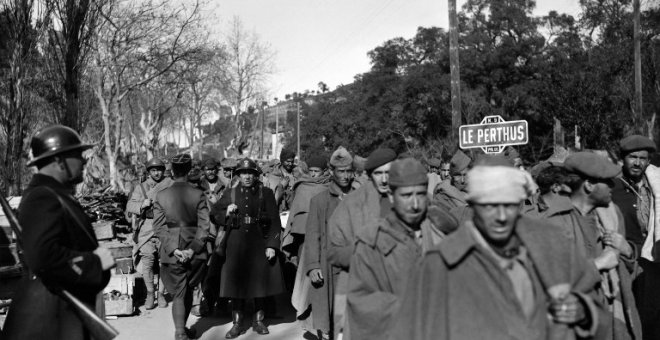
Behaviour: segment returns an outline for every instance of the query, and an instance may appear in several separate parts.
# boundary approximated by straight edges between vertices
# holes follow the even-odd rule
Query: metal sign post
[[[505,147],[513,145],[522,145],[527,144],[529,140],[528,131],[528,124],[526,120],[509,121],[505,121],[500,115],[484,117],[480,124],[464,125],[459,127],[459,145],[461,149],[480,148],[487,154],[492,154],[501,153]]]

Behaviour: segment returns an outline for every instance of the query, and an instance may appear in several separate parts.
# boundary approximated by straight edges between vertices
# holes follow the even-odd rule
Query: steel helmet
[[[148,171],[152,168],[162,168],[164,171],[166,167],[166,166],[164,162],[161,159],[154,157],[147,162],[146,166],[146,170]]]
[[[85,144],[81,141],[81,137],[76,131],[69,127],[61,125],[51,125],[40,130],[32,137],[30,145],[32,157],[26,165],[32,166],[40,161],[48,158],[68,151],[79,150],[87,150],[95,145],[89,144]]]
[[[255,173],[255,174],[259,174],[259,170],[256,163],[252,160],[248,158],[245,158],[240,160],[239,159],[237,167],[235,171],[237,173],[239,173],[243,171],[251,171]]]

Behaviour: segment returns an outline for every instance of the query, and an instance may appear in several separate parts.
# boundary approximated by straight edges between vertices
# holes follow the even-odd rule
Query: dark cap
[[[392,163],[389,172],[389,176],[388,180],[391,187],[401,187],[421,185],[428,185],[428,178],[427,171],[421,162],[413,158],[404,158],[402,159],[398,159]]]
[[[450,173],[453,177],[453,175],[459,174],[470,166],[472,159],[460,150],[457,150],[453,156],[450,161]]]
[[[365,166],[365,170],[370,171],[393,161],[397,158],[397,154],[394,150],[387,148],[380,148],[373,151],[368,157]]]
[[[295,158],[295,152],[291,150],[284,148],[281,150],[280,157],[280,161],[283,162],[286,160]]]
[[[430,167],[437,167],[439,168],[441,166],[442,162],[440,159],[436,158],[432,158],[428,160],[427,163]]]
[[[567,157],[564,163],[564,167],[570,172],[576,173],[588,178],[601,179],[608,179],[616,177],[620,173],[621,169],[620,166],[614,164],[604,157],[592,152],[578,152]]]
[[[620,141],[620,146],[621,154],[624,155],[635,151],[646,150],[650,152],[656,152],[657,148],[654,142],[650,139],[646,137],[639,135],[632,135],[627,137],[626,137]]]
[[[174,164],[179,164],[181,165],[190,163],[191,165],[192,163],[192,158],[189,154],[183,153],[184,154],[179,154],[172,157],[171,162],[174,166]]]
[[[218,166],[218,164],[216,160],[212,158],[208,158],[203,161],[202,166],[203,168],[212,169],[216,169]]]
[[[314,156],[307,160],[307,164],[308,168],[317,167],[315,168],[326,169],[327,167],[327,162],[328,164],[326,157],[325,157],[321,155],[314,155]]]

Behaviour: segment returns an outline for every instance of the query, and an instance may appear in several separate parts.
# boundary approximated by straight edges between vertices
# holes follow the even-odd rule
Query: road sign
[[[506,146],[517,145],[523,145],[528,143],[528,124],[526,120],[505,121],[500,115],[484,117],[480,124],[464,125],[459,127],[459,144],[461,149],[480,148],[487,154],[501,153]]]

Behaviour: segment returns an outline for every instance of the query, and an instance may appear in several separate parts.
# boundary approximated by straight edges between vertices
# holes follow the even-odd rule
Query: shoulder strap
[[[141,182],[140,181],[139,186],[143,195],[143,199],[146,199],[147,198],[147,194],[143,186],[143,183]]]
[[[94,241],[94,243],[99,243],[95,236],[91,235],[83,223],[78,217],[72,210],[68,203],[63,200],[53,189],[49,187],[44,187],[49,191],[56,197],[61,205],[74,220],[75,224],[87,235],[89,239]]]

